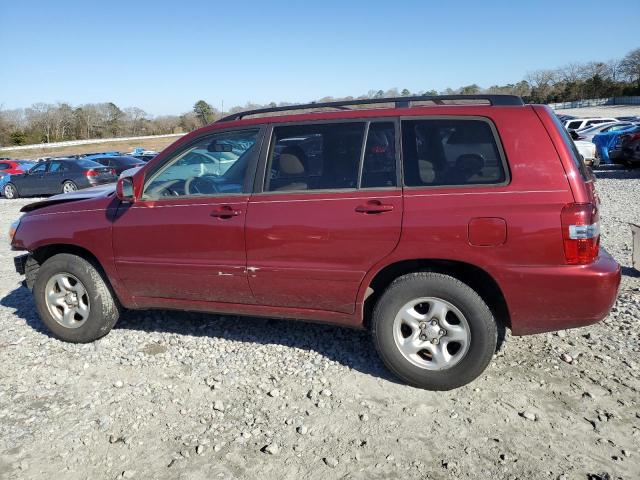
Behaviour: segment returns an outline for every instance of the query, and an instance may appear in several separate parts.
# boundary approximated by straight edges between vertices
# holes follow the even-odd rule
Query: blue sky
[[[370,1],[328,0],[287,2],[245,1],[67,1],[0,0],[0,103],[5,109],[29,106],[33,102],[69,101],[73,104],[113,101],[121,107],[138,106],[154,115],[187,112],[200,97],[219,107],[223,100],[225,107],[251,102],[308,101],[325,96],[361,95],[372,89],[407,88],[413,91],[462,87],[475,82],[482,86],[517,82],[530,70],[556,67],[571,62],[618,58],[640,45],[640,0],[617,0],[607,9],[602,1],[439,1]]]

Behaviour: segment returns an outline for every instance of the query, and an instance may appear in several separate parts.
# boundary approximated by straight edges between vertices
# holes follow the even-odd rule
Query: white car
[[[574,141],[574,142],[579,152],[582,156],[586,164],[595,167],[599,167],[600,159],[596,155],[596,146],[591,141],[579,140]]]
[[[594,136],[599,133],[621,130],[629,128],[633,126],[634,124],[627,122],[615,122],[611,123],[608,123],[593,125],[584,129],[577,131],[580,140],[592,141]]]
[[[605,123],[612,123],[620,121],[614,118],[602,117],[593,117],[591,118],[581,118],[568,120],[563,124],[567,130],[579,130],[593,125]]]

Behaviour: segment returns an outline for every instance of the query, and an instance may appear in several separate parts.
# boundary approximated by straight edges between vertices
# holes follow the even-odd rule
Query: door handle
[[[394,209],[393,205],[385,204],[377,200],[369,200],[366,204],[362,205],[358,205],[354,210],[359,213],[370,214],[378,214],[392,211]]]
[[[231,206],[226,205],[221,207],[211,212],[210,216],[217,218],[224,219],[229,219],[233,217],[241,215],[242,211],[233,209]]]

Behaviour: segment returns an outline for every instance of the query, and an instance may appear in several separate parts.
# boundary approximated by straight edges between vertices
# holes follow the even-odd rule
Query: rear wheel
[[[70,193],[78,190],[78,188],[76,184],[72,181],[65,181],[62,186],[62,192],[65,193]]]
[[[6,199],[14,199],[19,197],[19,195],[17,189],[13,184],[9,183],[3,187],[3,193]]]
[[[387,367],[410,385],[431,390],[449,390],[469,383],[481,374],[489,363],[496,348],[497,338],[497,325],[489,308],[479,295],[467,285],[453,277],[439,273],[421,272],[402,276],[392,283],[379,300],[374,310],[372,326],[376,347]]]
[[[96,340],[107,334],[119,319],[119,308],[115,297],[99,271],[88,261],[75,255],[67,254],[57,254],[45,261],[39,268],[33,289],[36,306],[42,320],[56,338],[75,343],[84,343]]]

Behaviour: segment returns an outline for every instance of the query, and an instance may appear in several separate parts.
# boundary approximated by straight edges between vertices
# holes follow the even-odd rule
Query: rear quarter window
[[[589,175],[581,155],[578,150],[569,133],[555,114],[552,114],[551,117],[565,144],[571,155],[571,159],[585,181],[589,179]]]
[[[444,186],[504,184],[508,181],[503,154],[491,123],[484,119],[439,119],[407,120],[402,122],[402,141],[404,180],[405,186]]]

